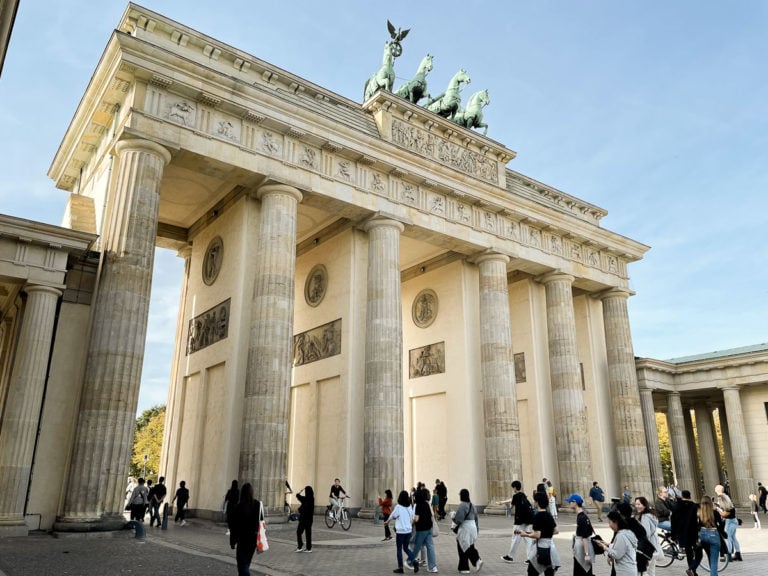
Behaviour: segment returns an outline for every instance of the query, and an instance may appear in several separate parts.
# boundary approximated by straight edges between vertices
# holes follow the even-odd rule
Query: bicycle
[[[685,550],[678,545],[672,538],[670,532],[663,531],[659,534],[660,538],[660,546],[663,553],[663,557],[657,557],[656,566],[659,568],[664,568],[669,566],[676,560],[683,561],[687,561]],[[718,574],[725,570],[729,563],[729,558],[727,552],[719,555],[718,564]],[[709,572],[709,557],[704,551],[703,554],[700,567],[705,572]]]
[[[351,526],[351,516],[350,516],[345,502],[347,498],[346,496],[339,499],[338,514],[334,513],[333,507],[325,513],[325,523],[328,528],[333,528],[338,521],[343,529],[343,530],[348,531]]]

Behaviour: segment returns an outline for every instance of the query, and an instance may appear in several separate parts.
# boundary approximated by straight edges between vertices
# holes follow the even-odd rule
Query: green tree
[[[156,481],[159,475],[160,459],[163,436],[165,416],[165,405],[155,406],[143,412],[136,421],[131,462],[131,475],[136,477],[145,476]]]
[[[662,472],[665,484],[671,484],[673,481],[673,472],[670,437],[665,414],[661,413],[655,413],[661,458]]]

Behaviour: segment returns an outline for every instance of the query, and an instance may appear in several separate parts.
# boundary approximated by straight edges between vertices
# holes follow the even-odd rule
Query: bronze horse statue
[[[429,100],[425,106],[428,110],[446,118],[450,118],[458,111],[461,100],[460,91],[462,83],[470,83],[471,79],[465,70],[461,69],[451,79],[445,92],[436,97]]]
[[[427,91],[426,75],[433,69],[433,55],[427,54],[422,60],[413,79],[399,87],[396,91],[396,95],[401,97],[415,104],[423,98],[431,98]]]
[[[378,90],[383,89],[387,91],[391,91],[393,86],[395,75],[394,70],[395,48],[395,41],[389,39],[385,44],[382,60],[382,66],[377,72],[366,81],[364,89],[364,101],[366,101],[375,94]]]
[[[487,89],[475,93],[471,96],[465,109],[457,111],[450,120],[459,125],[469,129],[474,128],[484,128],[483,135],[487,135],[488,125],[482,122],[483,117],[482,108],[490,103],[489,95]]]

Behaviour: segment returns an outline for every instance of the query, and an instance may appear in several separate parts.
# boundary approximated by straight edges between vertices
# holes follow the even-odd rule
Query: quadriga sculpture
[[[395,76],[394,67],[394,61],[395,57],[394,52],[396,41],[388,40],[385,44],[382,60],[382,66],[377,72],[366,81],[364,89],[364,101],[368,100],[376,92],[381,89],[388,91],[392,90]]]
[[[460,91],[462,84],[471,82],[470,77],[464,69],[460,69],[451,79],[445,92],[434,98],[428,101],[425,107],[430,111],[446,118],[451,118],[459,108],[461,100]]]
[[[426,75],[433,69],[433,55],[427,54],[422,60],[413,79],[399,87],[395,93],[399,96],[416,104],[423,98],[431,98],[427,91],[427,86]]]
[[[450,120],[457,124],[466,128],[484,128],[483,135],[487,135],[488,125],[482,122],[483,117],[482,108],[490,103],[490,99],[487,89],[476,92],[471,96],[465,109],[458,111]]]

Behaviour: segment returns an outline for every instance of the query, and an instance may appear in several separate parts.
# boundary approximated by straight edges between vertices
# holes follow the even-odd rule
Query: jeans
[[[708,556],[710,568],[710,576],[717,576],[718,572],[718,564],[720,549],[720,537],[716,529],[701,528],[699,534],[699,538],[702,544],[703,549],[705,550]],[[698,568],[701,558],[700,556],[693,568],[694,572]]]
[[[738,541],[736,538],[736,533],[738,526],[738,520],[735,518],[726,518],[725,521],[725,530],[728,537],[727,540],[728,552],[731,553],[736,552],[740,552],[740,546]]]
[[[403,568],[403,560],[402,553],[405,552],[408,558],[412,563],[416,558],[416,554],[412,553],[408,546],[411,537],[411,533],[402,533],[398,532],[396,535],[396,548],[398,568]]]
[[[159,527],[161,524],[161,519],[159,511],[160,506],[160,502],[157,502],[153,500],[150,504],[150,526],[152,526],[155,521]]]
[[[433,538],[431,528],[423,531],[417,531],[413,550],[414,556],[419,552],[422,546],[426,546],[427,552],[428,568],[431,570],[436,567],[435,551]]]
[[[662,530],[669,531],[671,531],[671,521],[668,520],[658,521],[658,528]]]

